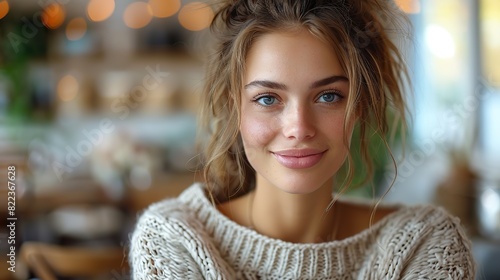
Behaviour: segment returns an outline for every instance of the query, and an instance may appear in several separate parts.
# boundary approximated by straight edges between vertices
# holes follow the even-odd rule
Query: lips
[[[295,169],[303,169],[312,167],[320,161],[327,150],[309,149],[292,149],[288,150],[284,150],[272,152],[273,155],[279,163],[288,168]]]

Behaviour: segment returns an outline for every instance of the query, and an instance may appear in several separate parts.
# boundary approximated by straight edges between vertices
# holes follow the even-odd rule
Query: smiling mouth
[[[304,149],[302,150],[286,150],[274,152],[271,152],[278,162],[282,165],[288,168],[295,169],[303,169],[312,167],[317,164],[321,160],[323,156],[328,150]]]

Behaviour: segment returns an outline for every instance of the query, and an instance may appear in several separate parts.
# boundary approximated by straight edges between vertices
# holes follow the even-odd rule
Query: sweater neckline
[[[375,258],[374,254],[380,251],[380,244],[387,234],[380,232],[392,224],[390,220],[398,215],[404,216],[410,214],[411,209],[402,207],[361,232],[345,239],[318,243],[293,243],[266,236],[233,221],[221,213],[210,201],[204,187],[201,183],[196,183],[187,189],[179,196],[180,200],[203,226],[203,230],[217,249],[218,253],[229,265],[235,272],[245,274],[235,277],[239,279],[255,279],[255,277],[262,277],[266,279],[332,279],[332,275],[354,275],[367,268],[365,262],[367,257]]]
[[[343,239],[316,243],[295,243],[281,240],[264,235],[252,229],[239,224],[229,218],[220,212],[210,201],[204,188],[202,183],[195,183],[180,196],[185,197],[184,201],[188,202],[193,200],[192,198],[196,197],[203,204],[197,206],[209,211],[212,217],[219,222],[233,228],[237,229],[240,233],[251,236],[266,243],[275,243],[280,246],[292,246],[298,249],[302,249],[318,247],[323,247],[327,248],[343,246],[368,240],[370,236],[377,232],[391,219],[396,216],[401,215],[402,211],[407,211],[407,208],[402,207],[387,215],[369,227],[354,235]],[[360,203],[358,200],[353,203]]]

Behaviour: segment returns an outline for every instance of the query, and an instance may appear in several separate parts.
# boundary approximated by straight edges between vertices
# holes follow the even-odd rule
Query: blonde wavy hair
[[[210,27],[214,44],[206,64],[206,78],[203,92],[200,119],[201,129],[207,141],[203,144],[204,179],[210,192],[226,198],[239,195],[254,187],[255,172],[246,158],[239,131],[241,115],[240,110],[240,97],[247,53],[256,39],[264,34],[289,31],[305,28],[316,37],[329,43],[336,54],[349,80],[350,91],[345,119],[349,120],[355,116],[360,135],[360,151],[366,172],[366,182],[373,178],[373,163],[368,149],[369,137],[369,128],[382,138],[395,166],[394,158],[390,152],[389,141],[391,128],[405,127],[406,105],[403,90],[408,80],[407,70],[401,54],[390,38],[391,31],[400,29],[406,22],[396,8],[390,5],[388,0],[329,0],[231,0],[216,4],[217,13]],[[348,187],[354,175],[352,154],[350,152],[346,161],[348,171],[343,186]],[[389,123],[390,119],[395,121],[394,125]]]

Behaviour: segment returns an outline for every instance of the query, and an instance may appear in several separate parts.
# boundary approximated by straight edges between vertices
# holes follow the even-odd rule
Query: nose
[[[314,115],[310,108],[306,106],[300,105],[293,105],[295,106],[290,106],[284,110],[283,121],[283,133],[286,138],[299,140],[299,141],[311,138],[315,135],[316,132],[314,120]]]

